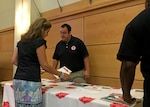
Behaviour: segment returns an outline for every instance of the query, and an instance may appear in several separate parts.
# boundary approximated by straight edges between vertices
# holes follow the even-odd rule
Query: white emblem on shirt
[[[72,50],[76,50],[76,46],[72,46],[71,49]]]

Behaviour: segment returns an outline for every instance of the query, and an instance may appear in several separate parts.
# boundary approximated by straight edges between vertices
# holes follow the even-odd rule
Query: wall
[[[91,77],[88,80],[89,83],[95,84],[108,85],[116,87],[120,87],[119,73],[120,69],[120,65],[121,63],[116,59],[116,55],[119,48],[123,32],[125,27],[130,20],[137,15],[140,11],[144,9],[144,0],[109,0],[102,0],[104,1],[98,0],[93,0],[92,4],[87,0],[83,0],[81,1],[68,6],[62,6],[63,10],[62,12],[58,9],[50,10],[52,11],[43,12],[42,16],[50,20],[52,24],[52,28],[47,39],[47,46],[48,44],[47,54],[48,60],[51,65],[52,61],[52,55],[54,51],[56,43],[60,40],[59,33],[59,29],[61,24],[65,23],[69,23],[72,27],[72,34],[77,37],[78,37],[84,41],[88,49],[90,56]],[[143,78],[141,74],[138,65],[137,70],[137,72],[135,77],[134,88],[142,88],[143,86],[142,87]]]
[[[43,12],[50,10],[55,9],[59,7],[57,0],[39,0],[39,2],[37,2],[37,0],[35,1],[40,4],[37,4],[39,8],[41,5],[40,11]],[[63,6],[71,4],[82,0],[58,0],[60,5]]]
[[[3,29],[10,28],[8,27],[13,27],[15,22],[14,23],[15,17],[15,0],[0,0],[0,30]],[[39,11],[33,1],[34,0],[31,0],[32,5],[31,8],[31,21],[33,21],[38,17],[40,17]],[[38,2],[37,0],[36,2]]]
[[[12,80],[13,74],[12,70],[13,68],[11,62],[12,53],[14,45],[13,46],[14,42],[13,40],[14,40],[13,36],[14,34],[14,30],[12,26],[11,28],[7,28],[7,29],[0,30],[0,74],[1,78],[0,76],[0,81],[8,80]]]
[[[0,29],[3,29],[11,27],[14,25],[15,10],[15,0],[0,0]]]

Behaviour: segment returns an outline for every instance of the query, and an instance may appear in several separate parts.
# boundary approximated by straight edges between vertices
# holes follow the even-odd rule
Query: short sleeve
[[[46,40],[42,39],[38,39],[35,43],[35,47],[37,48],[43,45],[45,45],[45,46],[47,49]]]
[[[149,41],[150,27],[150,19],[149,21],[150,17],[150,8],[148,8],[146,9],[141,12],[134,18],[133,19],[126,27],[124,32],[122,40],[119,51],[118,50],[117,59],[118,59],[122,61],[123,60],[138,62],[137,61],[145,60],[145,58],[149,57],[149,52],[150,54],[149,47],[149,43],[150,45]]]
[[[20,42],[21,41],[19,41],[16,46],[17,48],[19,46]]]
[[[89,56],[88,50],[87,49],[83,41],[79,40],[79,43],[80,47],[79,45],[81,53],[83,57],[84,58],[88,56]]]
[[[57,44],[53,55],[53,59],[59,60],[58,51],[58,44]]]
[[[124,32],[121,44],[117,55],[117,59],[121,61],[125,60],[130,61],[136,62],[140,60],[140,51],[139,42],[136,36],[137,36],[134,32],[134,31],[133,27],[129,24],[126,28]]]

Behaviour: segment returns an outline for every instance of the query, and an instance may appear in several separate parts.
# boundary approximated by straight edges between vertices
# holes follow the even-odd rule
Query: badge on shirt
[[[71,49],[72,50],[76,50],[76,46],[72,46]]]

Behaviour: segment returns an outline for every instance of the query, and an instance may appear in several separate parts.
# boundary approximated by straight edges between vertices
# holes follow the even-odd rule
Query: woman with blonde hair
[[[47,48],[46,43],[45,37],[48,36],[48,33],[51,27],[51,25],[49,21],[44,18],[39,18],[33,22],[34,23],[30,25],[29,29],[26,33],[21,36],[21,40],[18,42],[13,54],[12,59],[12,63],[17,66],[16,72],[14,78],[14,82],[13,80],[14,85],[15,105],[15,107],[42,107],[42,87],[41,82],[40,67],[46,71],[52,74],[58,75],[61,79],[66,80],[68,77],[68,75],[55,70],[52,66],[49,65],[46,58],[46,54],[45,49]]]

